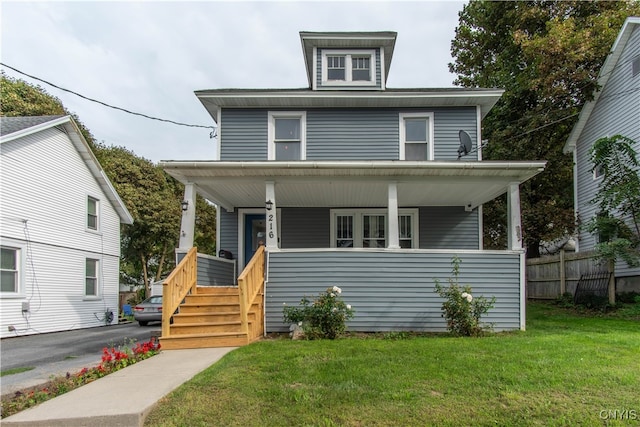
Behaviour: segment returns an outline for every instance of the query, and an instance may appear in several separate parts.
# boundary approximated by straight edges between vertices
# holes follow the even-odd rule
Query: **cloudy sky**
[[[300,88],[308,86],[298,31],[397,31],[398,35],[388,82],[388,87],[452,87],[454,76],[448,72],[448,63],[452,61],[450,47],[458,20],[458,13],[466,2],[450,1],[392,2],[293,2],[233,2],[211,1],[189,2],[17,2],[3,0],[0,8],[1,42],[0,61],[23,72],[106,103],[151,116],[196,125],[213,126],[214,122],[194,95],[193,90],[231,88]],[[210,130],[169,124],[120,112],[80,98],[2,67],[6,74],[41,86],[60,99],[68,110],[76,113],[98,140],[110,145],[124,146],[149,160],[202,160],[214,158],[216,140],[209,137]]]

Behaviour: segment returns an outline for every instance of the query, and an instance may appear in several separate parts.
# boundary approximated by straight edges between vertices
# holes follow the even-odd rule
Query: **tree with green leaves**
[[[634,147],[639,144],[623,135],[616,135],[599,139],[595,142],[590,151],[590,158],[595,168],[599,168],[603,178],[598,188],[598,192],[590,202],[598,206],[599,212],[587,225],[587,230],[599,236],[596,251],[599,257],[613,263],[619,259],[624,261],[631,267],[640,267],[640,165]]]
[[[599,70],[626,17],[640,13],[640,4],[636,2],[531,1],[509,2],[470,1],[459,14],[459,22],[451,49],[455,62],[449,64],[450,70],[457,74],[456,84],[466,87],[488,87],[505,88],[505,93],[483,122],[483,138],[489,140],[483,151],[484,160],[548,160],[546,171],[521,185],[521,199],[525,246],[529,257],[538,257],[540,243],[552,241],[572,233],[575,229],[572,188],[572,159],[561,151],[584,102],[592,99]],[[506,247],[506,198],[484,205],[485,248]]]
[[[12,78],[2,73],[0,83],[2,106],[0,116],[69,115],[73,117],[116,190],[134,219],[134,224],[121,226],[121,253],[120,274],[122,283],[133,284],[144,284],[148,294],[150,283],[159,280],[170,272],[175,265],[174,251],[178,243],[181,218],[180,203],[183,197],[184,187],[151,161],[138,156],[124,147],[109,146],[96,142],[93,136],[73,113],[69,113],[58,99],[50,95],[41,86],[34,86],[22,80]],[[198,195],[196,205],[195,245],[200,253],[215,254],[216,211],[214,206]]]

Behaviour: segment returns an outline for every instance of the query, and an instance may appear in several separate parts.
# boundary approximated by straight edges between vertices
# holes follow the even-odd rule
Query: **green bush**
[[[491,329],[491,325],[482,325],[479,318],[494,306],[495,300],[495,296],[489,300],[482,296],[478,297],[474,297],[470,286],[461,287],[458,282],[460,259],[456,257],[452,260],[453,267],[452,271],[453,277],[448,279],[449,287],[443,287],[438,279],[435,280],[435,291],[445,300],[442,304],[443,315],[447,322],[447,328],[454,336],[480,336],[487,330]]]
[[[305,295],[302,299],[299,307],[285,306],[283,310],[284,318],[285,323],[297,324],[302,327],[304,334],[307,339],[314,339],[323,338],[334,339],[345,332],[346,326],[346,321],[354,317],[354,311],[350,305],[345,303],[340,296],[342,290],[337,286],[327,288],[323,293],[322,291],[312,303]]]

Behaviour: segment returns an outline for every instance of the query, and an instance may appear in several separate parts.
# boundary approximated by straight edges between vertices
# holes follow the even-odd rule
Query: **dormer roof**
[[[392,31],[370,32],[317,32],[301,31],[300,35],[309,85],[311,88],[314,76],[313,69],[313,54],[314,48],[335,49],[365,49],[380,48],[383,53],[384,61],[384,76],[385,84],[388,74],[396,41],[397,33]]]

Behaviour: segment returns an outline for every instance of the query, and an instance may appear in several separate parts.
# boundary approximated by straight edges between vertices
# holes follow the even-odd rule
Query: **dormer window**
[[[346,51],[340,50],[324,50],[322,53],[322,81],[323,85],[349,85],[353,86],[364,85],[375,85],[375,50],[369,50]]]

